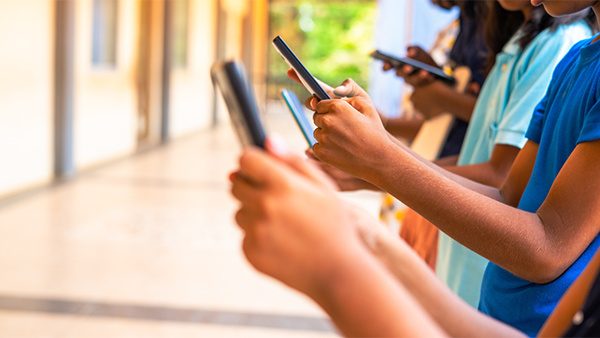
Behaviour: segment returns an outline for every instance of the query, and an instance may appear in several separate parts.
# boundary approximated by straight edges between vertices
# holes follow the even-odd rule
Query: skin
[[[247,149],[240,159],[240,169],[230,176],[233,194],[241,203],[236,219],[245,234],[243,250],[248,259],[257,269],[310,296],[328,313],[341,331],[348,336],[419,336],[436,337],[525,336],[513,329],[470,308],[437,280],[425,265],[406,245],[358,208],[348,206],[336,196],[333,182],[313,166],[287,151],[286,147],[269,137],[266,147],[270,154],[254,148]],[[447,214],[448,223],[458,215],[462,223],[476,223],[478,231],[500,243],[506,243],[506,236],[494,232],[490,225],[501,227],[509,233],[513,227],[519,227],[518,236],[527,241],[536,231],[559,230],[561,223],[585,242],[589,237],[589,224],[598,224],[598,175],[588,175],[598,169],[600,142],[587,142],[579,144],[558,176],[545,203],[536,214],[520,213],[510,206],[517,203],[529,178],[538,147],[530,141],[519,155],[503,189],[492,189],[444,172],[403,149],[395,164],[402,168],[389,179],[399,180],[400,186],[415,204],[428,204],[433,213]],[[558,336],[570,324],[569,320],[580,307],[600,264],[600,254],[597,253],[581,276],[566,293],[540,333],[544,336]],[[376,112],[367,110],[368,102],[360,98],[324,101],[319,108],[331,106],[356,108],[376,126]],[[581,2],[581,9],[593,5],[597,16],[600,12],[598,1]],[[580,248],[567,233],[561,246]],[[397,152],[399,146],[382,138],[376,138]],[[521,243],[511,243],[511,250],[522,251]],[[565,253],[558,248],[556,259],[560,260]],[[540,250],[544,251],[544,239],[539,239]],[[542,222],[541,227],[532,227],[532,222]],[[441,202],[437,197],[441,192],[445,197]],[[547,231],[546,236],[553,237],[552,231]]]
[[[253,148],[246,150],[240,159],[240,169],[231,175],[232,193],[240,202],[240,208],[235,218],[244,232],[243,250],[248,260],[255,268],[308,295],[327,312],[344,335],[360,337],[386,336],[461,337],[526,337],[522,333],[473,309],[442,283],[409,246],[365,212],[340,200],[331,182],[314,166],[288,151],[285,146],[278,145],[276,139],[268,138],[266,146],[269,153]],[[583,303],[600,268],[600,253],[597,253],[586,269],[565,294],[540,332],[542,337],[557,337],[570,325],[570,320]],[[301,214],[297,213],[298,207],[304,207]]]

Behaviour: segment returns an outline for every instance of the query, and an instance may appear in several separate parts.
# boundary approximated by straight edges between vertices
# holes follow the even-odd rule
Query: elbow
[[[547,254],[542,257],[538,257],[532,260],[531,264],[528,264],[523,274],[522,278],[537,284],[547,284],[552,282],[559,278],[571,265],[574,261],[562,258],[555,254]]]

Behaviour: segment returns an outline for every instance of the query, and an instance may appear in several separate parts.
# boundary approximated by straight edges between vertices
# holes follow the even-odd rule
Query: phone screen
[[[317,142],[314,136],[314,128],[308,119],[305,113],[301,103],[297,96],[292,92],[286,89],[282,89],[280,93],[288,108],[296,121],[309,145],[312,148]]]

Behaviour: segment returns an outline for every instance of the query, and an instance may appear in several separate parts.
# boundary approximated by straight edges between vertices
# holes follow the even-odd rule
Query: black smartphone
[[[277,36],[272,42],[274,47],[290,67],[295,70],[295,71],[305,88],[314,96],[321,100],[326,100],[331,99],[330,97],[311,74],[304,66],[297,57],[280,36]]]
[[[252,86],[244,66],[240,61],[230,61],[213,65],[211,69],[211,75],[213,82],[219,89],[226,103],[232,123],[240,141],[244,147],[252,145],[263,148],[266,136],[260,116],[260,112],[255,99]]]
[[[416,72],[420,70],[425,70],[433,75],[437,79],[441,80],[449,84],[453,85],[457,82],[455,78],[444,73],[442,69],[438,68],[416,60],[409,58],[402,58],[394,56],[379,51],[375,51],[370,54],[371,58],[372,57],[379,60],[390,63],[394,68],[397,68],[407,64],[413,67]]]
[[[301,103],[297,96],[292,92],[286,89],[281,89],[280,93],[283,99],[294,118],[301,130],[310,147],[317,143],[316,139],[314,137],[314,128],[308,119]]]

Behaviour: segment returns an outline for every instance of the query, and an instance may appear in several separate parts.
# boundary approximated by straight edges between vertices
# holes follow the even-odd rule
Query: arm
[[[382,120],[387,131],[396,137],[401,137],[411,141],[415,138],[419,131],[424,121],[423,117],[417,116],[410,118],[404,117],[390,118],[386,118],[382,117]]]
[[[438,115],[441,112],[447,112],[464,121],[469,122],[478,98],[471,95],[459,93],[452,88],[439,81],[433,81],[431,83],[415,87],[412,95],[411,100],[414,105],[416,110],[420,112],[428,118]]]
[[[525,335],[511,327],[479,312],[461,299],[436,277],[434,273],[407,244],[396,236],[379,227],[382,230],[374,230],[375,235],[371,235],[368,241],[369,246],[376,255],[437,323],[451,336],[456,337],[524,337]]]
[[[600,175],[588,175],[600,166],[600,141],[582,143],[576,148],[556,179],[545,201],[535,214],[514,208],[527,184],[537,153],[537,144],[529,141],[516,158],[513,168],[501,190],[478,190],[475,182],[446,173],[440,168],[417,157],[396,144],[377,127],[378,119],[377,113],[364,100],[356,99],[320,101],[314,120],[319,128],[315,134],[319,143],[313,149],[317,157],[353,175],[368,181],[387,191],[426,218],[451,237],[476,252],[520,277],[536,283],[547,283],[557,278],[578,258],[600,230],[600,195],[596,192],[600,183]]]
[[[494,147],[489,161],[472,165],[443,167],[448,171],[479,183],[486,185],[500,188],[506,179],[514,161],[519,153],[520,149],[513,146],[499,144]]]
[[[362,241],[357,228],[350,219],[349,207],[338,198],[330,187],[331,183],[321,176],[319,171],[301,158],[281,150],[282,146],[272,147],[273,139],[268,139],[266,145],[272,156],[256,149],[247,150],[241,157],[239,171],[231,175],[232,193],[242,204],[235,218],[245,233],[243,247],[246,257],[255,268],[310,296],[329,314],[342,333],[349,336],[383,337],[388,336],[442,337],[446,335],[416,301],[369,251]]]

